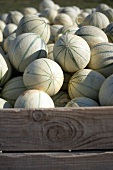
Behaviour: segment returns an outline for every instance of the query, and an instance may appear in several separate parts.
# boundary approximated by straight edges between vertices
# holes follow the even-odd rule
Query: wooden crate
[[[17,109],[9,109],[0,110],[0,150],[3,151],[0,155],[0,170],[112,170],[113,168],[113,107],[96,107],[92,108],[76,108],[72,109],[66,108],[44,109],[33,110]]]

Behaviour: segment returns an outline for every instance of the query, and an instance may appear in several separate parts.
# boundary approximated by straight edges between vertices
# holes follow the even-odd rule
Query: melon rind
[[[23,76],[23,80],[25,85],[27,89],[36,89],[41,90],[45,92],[51,96],[55,95],[60,89],[63,83],[64,77],[63,72],[60,66],[54,61],[50,59],[44,58],[40,58],[42,59],[38,59],[29,64],[27,68],[25,70]]]
[[[100,88],[102,84],[105,80],[105,77],[101,74],[96,71],[89,69],[84,69],[80,70],[76,72],[75,73],[71,78],[69,82],[68,88],[68,92],[71,99],[78,97],[87,97],[92,99],[96,101],[98,101],[98,95]]]
[[[28,90],[22,93],[17,99],[15,103],[14,108],[24,108],[28,109],[35,108],[54,108],[54,103],[50,96],[46,93],[42,91],[33,89],[34,90]]]

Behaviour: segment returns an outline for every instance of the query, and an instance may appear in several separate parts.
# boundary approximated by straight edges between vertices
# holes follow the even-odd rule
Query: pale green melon
[[[85,8],[81,10],[84,12],[88,12],[87,13],[91,14],[91,13],[96,11],[96,8],[95,11],[92,11],[92,8]]]
[[[67,92],[61,91],[58,92],[58,93],[53,96],[52,97],[53,101],[55,105],[55,107],[65,107],[65,106],[70,100],[70,98]]]
[[[9,58],[11,63],[14,67],[14,68],[20,72],[24,72],[25,69],[30,63],[36,59],[44,57],[47,57],[47,53],[48,53],[47,47],[43,39],[38,35],[34,33],[25,33],[16,37],[12,42],[9,49],[8,50]]]
[[[105,10],[104,14],[106,15],[110,22],[113,22],[113,8],[109,8],[108,10]]]
[[[5,100],[1,98],[0,99],[0,109],[12,108],[12,106]]]
[[[103,83],[100,89],[99,94],[99,101],[101,106],[113,106],[113,74],[109,76]]]
[[[111,41],[113,44],[113,22],[111,22],[105,29],[104,31],[106,34],[110,43]]]
[[[49,41],[50,35],[50,27],[44,20],[39,17],[35,15],[32,15],[28,14],[30,15],[25,15],[21,20],[19,23],[18,27],[16,31],[16,34],[17,36],[24,33],[35,33],[39,35],[43,38],[46,43]]]
[[[11,78],[12,72],[12,66],[10,62],[9,63],[9,59],[7,55],[5,55],[3,56],[7,65],[8,70],[7,70],[5,74],[2,78],[1,82],[1,86],[2,86]]]
[[[47,45],[48,51],[48,53],[47,58],[53,60],[54,60],[53,53],[53,51],[54,43],[53,44],[49,44]]]
[[[50,22],[50,24],[52,24],[54,20],[58,13],[58,11],[54,9],[50,8],[48,8],[44,9],[44,10],[40,15],[43,17],[47,18]]]
[[[54,7],[55,10],[59,10],[60,9],[60,5],[59,4],[55,4]]]
[[[82,38],[78,36],[70,34],[66,34],[62,36],[55,42],[55,44],[53,49],[53,53],[54,59],[62,68],[65,72],[74,72],[81,69],[85,68],[89,62],[90,58],[90,50],[89,46],[86,41]]]
[[[75,22],[76,16],[77,18],[78,13],[73,7],[69,6],[65,7],[63,7],[60,11],[60,13],[64,13],[70,16],[73,21]]]
[[[2,98],[3,98],[9,102],[13,107],[14,105],[14,104],[19,95],[26,90],[26,88],[23,82],[23,77],[21,76],[17,76],[19,77],[15,77],[11,79],[7,82],[3,88],[2,93],[1,92]]]
[[[52,24],[50,28],[51,30],[51,35],[55,37],[57,34],[59,29],[63,27],[63,25],[59,25],[55,24],[53,26]]]
[[[77,6],[72,6],[72,7],[76,12],[78,15],[81,13],[81,9]]]
[[[2,13],[0,16],[0,20],[4,21],[6,25],[8,22],[8,13]]]
[[[45,20],[43,21],[47,24],[50,24],[50,22],[47,18],[39,16],[42,20]]]
[[[36,14],[37,14],[38,11],[37,10],[35,7],[27,7],[23,8],[23,11],[22,11],[24,15],[31,14],[31,15]]]
[[[88,68],[95,70],[99,72],[105,76],[106,77],[111,76],[109,75],[113,74],[113,45],[112,43],[104,42],[106,43],[101,43],[97,44],[94,46],[93,47],[91,50],[91,57],[90,61],[88,65]]]
[[[23,14],[21,12],[17,11],[10,11],[8,15],[8,23],[13,23],[17,25],[18,25],[23,16]]]
[[[0,31],[0,44],[3,40],[3,34],[1,30]]]
[[[70,26],[64,26],[59,29],[57,33],[58,34],[67,34],[68,33],[73,34],[79,29],[77,25],[74,25]]]
[[[33,89],[34,90],[28,90],[22,93],[17,99],[15,103],[14,108],[24,108],[28,109],[35,108],[54,108],[54,103],[50,96],[46,93],[42,91]]]
[[[55,95],[60,89],[63,83],[64,78],[62,69],[61,68],[55,61],[45,58],[40,58],[42,59],[38,59],[29,64],[27,68],[25,70],[23,76],[23,80],[25,85],[27,89],[36,89],[44,91],[51,96]]]
[[[82,11],[81,12],[78,16],[77,15],[76,21],[79,26],[89,14],[88,12]]]
[[[4,83],[4,80],[7,74],[8,70],[8,66],[3,56],[2,55],[1,53],[0,56],[0,85],[1,87]]]
[[[0,20],[0,29],[2,32],[2,34],[6,25],[4,21]]]
[[[69,26],[73,25],[73,21],[70,16],[64,13],[60,13],[55,17],[54,22],[54,24],[59,24],[65,26]]]
[[[96,101],[98,100],[98,94],[101,86],[105,79],[105,77],[101,74],[96,71],[89,69],[83,69],[81,70],[80,70],[76,72],[75,73],[71,78],[69,82],[68,88],[68,92],[71,99],[78,97],[87,97],[92,99]]]
[[[57,25],[55,24],[50,26],[51,34],[50,38],[48,43],[51,44],[49,43],[54,43],[55,41],[55,39],[57,35],[58,30],[62,27],[64,26],[62,25]]]
[[[57,34],[55,37],[55,43],[58,39],[59,40],[60,37],[64,35],[61,33],[62,34]]]
[[[15,32],[17,28],[17,25],[13,24],[14,23],[10,23],[6,25],[3,32],[5,38],[9,36],[11,34]]]
[[[65,107],[94,107],[95,105],[95,107],[100,105],[97,103],[97,102],[90,98],[84,97],[78,97],[74,98],[70,101],[67,103]]]
[[[99,12],[103,13],[110,8],[107,4],[103,3],[99,4],[96,8],[96,11]]]
[[[110,23],[108,18],[107,17],[107,16],[100,12],[94,12],[90,14],[84,19],[83,23],[82,21],[82,26],[90,25],[95,26],[101,29],[102,29],[106,28],[109,24]]]
[[[93,26],[83,26],[81,27],[77,30],[75,34],[81,37],[85,40],[86,40],[86,41],[90,47],[91,48],[95,45],[102,42],[108,42],[108,40],[107,36],[104,32],[104,31],[97,27]]]
[[[5,39],[3,43],[3,47],[5,52],[8,53],[8,49],[9,49],[12,42],[16,37],[16,33],[13,33],[11,34]]]
[[[44,11],[44,9],[49,8],[54,9],[55,7],[55,3],[51,0],[42,0],[39,5],[39,8],[40,12]]]

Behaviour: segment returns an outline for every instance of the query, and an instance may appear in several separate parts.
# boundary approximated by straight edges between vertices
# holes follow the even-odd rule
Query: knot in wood
[[[73,128],[66,122],[62,121],[60,122],[50,122],[44,125],[43,132],[45,135],[48,141],[54,142],[56,143],[61,142],[65,143],[65,141],[71,140],[69,139],[74,137],[72,137],[74,132],[74,136],[76,136],[76,129],[74,126]]]
[[[64,140],[65,136],[65,131],[64,127],[57,125],[55,126],[53,126],[48,129],[47,134],[47,135],[50,140],[59,142]]]
[[[39,122],[44,120],[45,119],[45,115],[43,111],[39,110],[37,111],[33,111],[32,115],[34,120],[35,121]]]

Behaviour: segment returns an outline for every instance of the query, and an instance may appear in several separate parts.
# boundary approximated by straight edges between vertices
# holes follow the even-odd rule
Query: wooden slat
[[[57,170],[112,170],[113,168],[113,153],[89,153],[91,154],[85,153],[78,154],[76,153],[39,153],[35,154],[31,153],[32,154],[0,154],[0,166],[1,170],[10,170],[8,169],[15,170]]]
[[[14,151],[19,150],[24,151],[29,150],[33,151],[34,150],[68,150],[101,149],[109,149],[113,148],[113,107],[99,107],[95,108],[85,108],[71,109],[65,108],[57,109],[50,109],[28,110],[19,110],[21,109],[13,110],[15,109],[9,110],[0,110],[0,150],[5,151]]]

